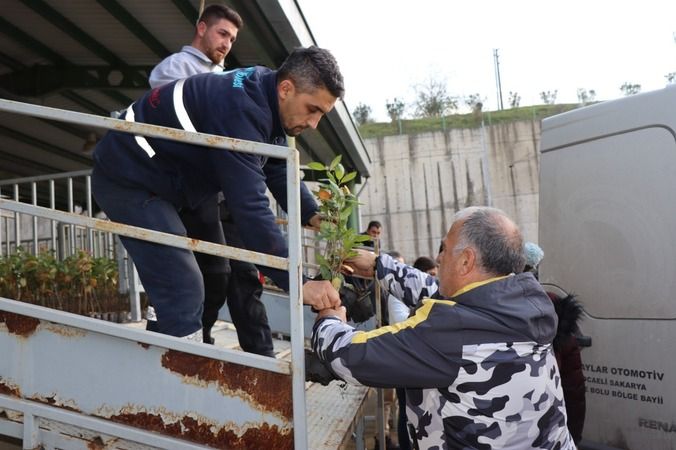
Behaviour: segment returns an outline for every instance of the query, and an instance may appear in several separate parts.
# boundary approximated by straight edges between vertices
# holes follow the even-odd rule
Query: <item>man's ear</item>
[[[462,250],[460,257],[458,259],[458,266],[457,270],[461,275],[466,276],[474,270],[476,262],[476,253],[471,247],[467,247]]]
[[[278,85],[278,95],[279,95],[281,99],[285,99],[291,94],[295,91],[295,86],[291,80],[287,79],[281,81]]]
[[[197,25],[196,29],[198,36],[203,37],[205,34],[208,27],[205,21],[200,21]]]

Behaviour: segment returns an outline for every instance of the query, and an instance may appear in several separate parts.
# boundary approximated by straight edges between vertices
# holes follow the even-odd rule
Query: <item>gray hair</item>
[[[480,268],[487,273],[497,275],[503,275],[522,272],[525,264],[524,246],[522,236],[516,225],[504,212],[496,208],[488,207],[470,207],[459,211],[455,214],[454,221],[463,221],[462,227],[459,233],[458,242],[452,252],[457,253],[468,247],[473,248],[477,254],[477,263]]]
[[[288,79],[292,81],[298,90],[305,93],[310,93],[320,88],[326,88],[334,97],[343,99],[344,91],[343,77],[336,61],[332,54],[327,50],[314,46],[306,48],[295,48],[278,70],[278,82]]]

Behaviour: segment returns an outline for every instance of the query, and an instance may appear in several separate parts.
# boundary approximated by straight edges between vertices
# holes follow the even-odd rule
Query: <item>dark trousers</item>
[[[204,342],[211,343],[211,331],[218,317],[219,311],[227,301],[233,324],[236,329],[240,346],[244,351],[274,357],[272,338],[265,307],[260,300],[263,288],[258,276],[258,271],[254,264],[237,260],[231,260],[206,254],[194,253],[203,278],[205,295],[202,321]],[[204,201],[197,208],[185,208],[181,210],[180,217],[186,227],[187,237],[243,248],[244,244],[235,225],[231,220],[226,206],[215,196]]]
[[[150,330],[179,337],[189,335],[202,328],[209,334],[227,297],[232,319],[237,331],[240,345],[244,351],[270,356],[274,356],[271,334],[264,305],[260,300],[262,290],[257,270],[253,264],[213,256],[121,236],[122,242],[136,265],[141,281],[156,312],[158,320],[149,326]],[[95,168],[91,178],[94,198],[112,221],[223,244],[227,242],[232,245],[244,247],[233,223],[225,222],[226,234],[221,223],[221,214],[216,196],[203,202],[198,208],[183,211],[179,214],[175,206],[144,189],[123,186],[110,179]]]
[[[397,433],[398,437],[399,447],[402,450],[412,450],[411,441],[408,430],[406,411],[406,390],[403,388],[396,388],[396,393],[399,407],[398,416]]]
[[[191,251],[121,236],[122,242],[137,267],[140,279],[155,309],[158,318],[157,331],[164,334],[181,337],[197,332],[202,328],[202,316],[204,297],[203,279],[195,255]],[[186,230],[174,205],[141,188],[133,188],[121,185],[110,179],[95,168],[92,174],[92,192],[98,204],[113,221],[178,235],[186,236]]]
[[[231,273],[227,288],[227,302],[231,317],[237,333],[240,346],[244,351],[269,356],[274,356],[272,338],[265,307],[261,300],[263,289],[256,266],[248,262],[236,260],[230,260]],[[225,213],[227,207],[222,202],[220,206],[222,222],[225,238],[229,245],[241,248],[245,248],[237,228],[230,219],[229,214]],[[205,312],[204,317],[205,323],[216,317],[207,312],[205,304]]]
[[[195,257],[203,278],[204,288],[204,307],[202,317],[202,322],[204,342],[211,343],[210,331],[217,319],[220,308],[225,304],[228,286],[231,275],[231,266],[227,258],[195,252]],[[212,197],[207,199],[195,208],[184,208],[180,211],[179,215],[186,229],[187,237],[220,244],[226,243],[220,219],[217,194]]]

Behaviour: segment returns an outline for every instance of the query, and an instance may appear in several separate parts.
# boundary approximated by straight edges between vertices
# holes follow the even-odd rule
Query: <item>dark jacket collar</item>
[[[266,95],[268,99],[268,103],[270,107],[273,122],[272,133],[272,137],[276,137],[278,136],[285,137],[285,132],[281,122],[279,110],[279,102],[277,90],[277,71],[268,71],[261,75],[262,84]]]

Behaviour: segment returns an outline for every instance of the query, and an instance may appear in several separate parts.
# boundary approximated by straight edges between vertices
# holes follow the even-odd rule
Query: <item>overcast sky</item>
[[[358,103],[369,105],[376,120],[387,120],[385,101],[398,97],[411,104],[415,98],[414,87],[432,78],[446,81],[449,95],[465,97],[478,92],[484,100],[485,109],[496,110],[497,102],[493,49],[499,49],[503,102],[507,108],[510,91],[518,92],[522,106],[542,103],[539,92],[558,90],[557,103],[577,103],[577,88],[595,89],[597,101],[621,97],[620,86],[624,83],[640,84],[643,91],[663,88],[666,83],[665,75],[676,70],[676,0],[643,0],[639,2],[587,0],[548,1],[544,0],[297,0],[319,46],[329,49],[336,57],[345,78],[347,104],[351,112]]]

